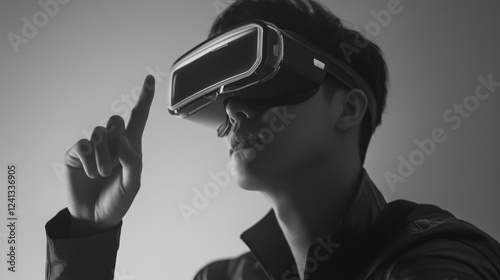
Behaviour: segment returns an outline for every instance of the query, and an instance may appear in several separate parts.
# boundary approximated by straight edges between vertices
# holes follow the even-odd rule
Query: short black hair
[[[375,96],[377,112],[374,131],[381,123],[381,116],[385,109],[387,92],[388,76],[388,70],[382,52],[379,47],[367,39],[360,33],[345,26],[340,19],[320,3],[310,0],[237,0],[216,17],[209,33],[209,38],[225,31],[238,24],[251,19],[258,19],[270,22],[283,29],[287,29],[296,32],[318,47],[344,62],[360,74],[371,88]],[[366,153],[372,134],[369,113],[365,113],[361,126],[359,141],[359,147],[361,164],[364,165]],[[329,78],[325,82],[331,82]],[[330,99],[332,95],[328,95]]]

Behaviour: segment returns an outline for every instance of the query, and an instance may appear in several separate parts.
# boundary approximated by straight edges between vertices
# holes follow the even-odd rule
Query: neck
[[[317,238],[334,232],[339,225],[352,200],[358,185],[362,169],[359,163],[353,162],[351,166],[346,166],[346,162],[341,162],[342,166],[332,163],[326,164],[322,163],[294,173],[299,176],[290,176],[285,184],[263,192],[270,202],[273,208],[280,226],[289,245],[302,280],[309,246],[315,243]]]

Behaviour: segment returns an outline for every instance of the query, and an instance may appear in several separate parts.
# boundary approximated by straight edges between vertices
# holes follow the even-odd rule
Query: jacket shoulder
[[[387,204],[379,223],[385,228],[390,227],[394,229],[399,228],[399,232],[407,237],[414,235],[418,235],[419,239],[427,236],[438,235],[441,237],[447,237],[451,239],[459,239],[473,241],[480,243],[485,242],[495,246],[500,246],[498,242],[486,233],[474,225],[464,220],[456,218],[453,214],[434,205],[428,204],[420,204],[400,199]],[[495,252],[500,255],[500,251]]]
[[[379,228],[386,232],[388,228],[397,235],[391,238],[397,238],[401,240],[401,244],[420,243],[426,240],[438,239],[446,239],[459,241],[471,244],[476,247],[487,247],[490,249],[492,256],[500,257],[500,244],[493,238],[485,232],[467,221],[456,218],[453,214],[434,205],[428,204],[419,204],[405,200],[397,200],[387,204],[379,223]]]
[[[194,277],[194,280],[222,280],[243,279],[242,276],[248,276],[252,274],[261,277],[265,275],[265,273],[260,264],[252,252],[248,251],[233,258],[227,258],[215,260],[210,262],[197,271]]]
[[[384,259],[386,265],[392,266],[405,267],[410,271],[414,272],[419,265],[419,260],[427,264],[422,266],[422,271],[431,272],[429,264],[437,265],[444,258],[451,260],[443,264],[442,268],[451,266],[450,270],[460,266],[482,267],[486,270],[500,273],[500,243],[479,228],[468,222],[457,218],[449,212],[431,204],[419,204],[404,200],[397,200],[387,204],[379,221],[379,233],[386,236],[384,244],[391,244],[391,249],[386,251],[380,260]],[[383,235],[378,236],[383,239]]]

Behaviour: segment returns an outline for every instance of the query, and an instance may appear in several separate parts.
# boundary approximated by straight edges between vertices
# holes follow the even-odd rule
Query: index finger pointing
[[[143,133],[148,117],[155,90],[155,80],[152,75],[148,75],[145,79],[141,93],[136,104],[132,110],[128,124],[127,123],[126,133],[133,142],[134,145],[140,143]]]

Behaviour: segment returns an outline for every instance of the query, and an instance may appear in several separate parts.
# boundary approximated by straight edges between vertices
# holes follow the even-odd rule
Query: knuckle
[[[125,120],[121,117],[123,116],[117,115],[112,115],[109,119],[109,121],[116,122],[122,122]]]
[[[81,139],[75,144],[75,148],[78,153],[86,157],[87,156],[94,150],[90,141],[86,139]]]
[[[102,126],[98,126],[94,128],[94,129],[91,136],[91,141],[94,145],[98,146],[102,143],[106,136],[106,129]]]
[[[119,115],[112,115],[108,120],[108,124],[107,122],[106,129],[107,133],[111,133],[116,131],[118,128],[118,132],[124,130],[125,122],[123,118]]]

